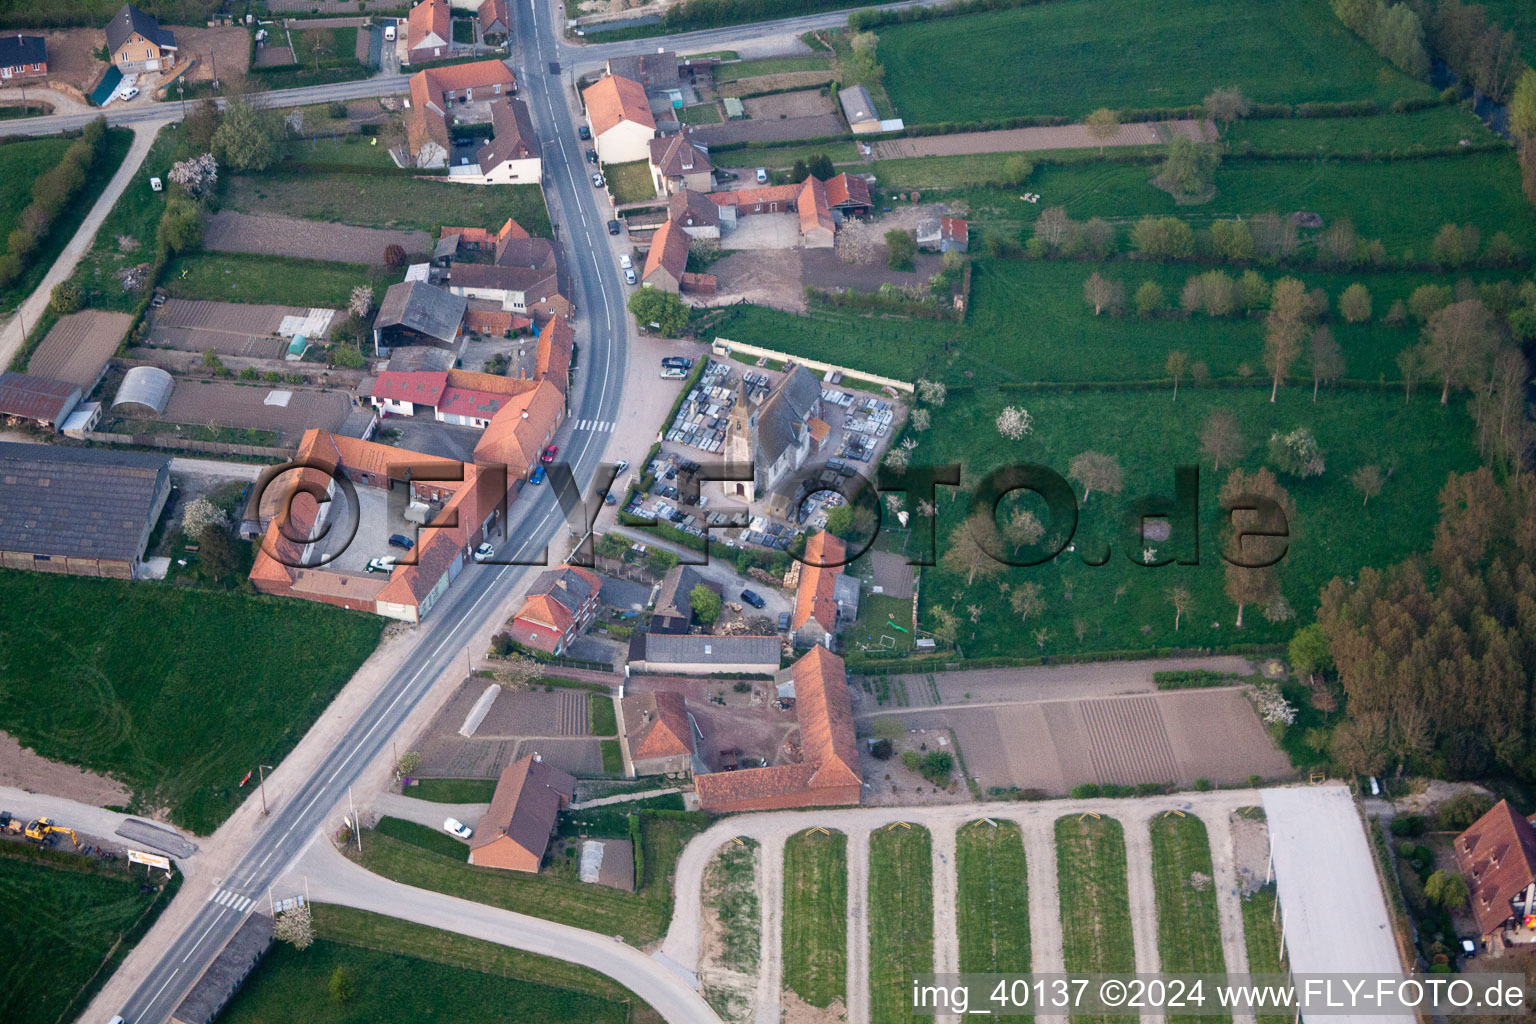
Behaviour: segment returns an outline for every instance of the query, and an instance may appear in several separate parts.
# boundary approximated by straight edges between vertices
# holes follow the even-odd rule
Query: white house
[[[617,75],[606,75],[582,93],[595,150],[603,164],[621,164],[650,159],[650,139],[655,136],[656,126],[644,89],[639,83]]]

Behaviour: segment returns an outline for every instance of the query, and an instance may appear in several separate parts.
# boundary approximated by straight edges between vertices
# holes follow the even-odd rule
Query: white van
[[[755,173],[756,182],[761,185],[767,184],[769,180],[769,176],[765,167],[757,167]]]
[[[397,37],[396,33],[397,31],[396,26],[392,24],[384,27],[384,39],[388,41],[395,41]]]

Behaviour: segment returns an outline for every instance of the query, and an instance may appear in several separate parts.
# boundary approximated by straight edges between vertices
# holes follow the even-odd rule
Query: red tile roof
[[[642,705],[642,711],[650,711],[651,715],[644,725],[629,734],[631,758],[635,760],[691,755],[694,751],[693,734],[687,715],[684,697],[679,693],[672,691],[661,691],[633,698]]]
[[[540,381],[530,390],[516,397],[489,424],[476,446],[475,457],[478,463],[504,464],[514,478],[530,472],[560,420],[565,405],[561,391],[548,381]]]
[[[839,538],[823,531],[813,535],[807,542],[797,590],[791,626],[797,630],[814,618],[829,634],[835,629],[837,606],[834,594],[835,580],[841,571],[841,566],[823,567],[814,563],[840,563],[845,556],[845,546]]]
[[[408,12],[407,48],[413,50],[425,44],[430,35],[435,35],[443,46],[451,43],[451,13],[449,0],[424,0]]]
[[[515,78],[503,62],[495,60],[425,69],[410,78],[410,109],[407,113],[408,142],[412,153],[417,153],[427,141],[435,141],[446,149],[451,148],[446,119],[446,102],[443,95],[451,91],[457,94],[469,90],[501,86],[500,95],[509,95],[515,86]]]
[[[803,188],[803,184],[786,184],[743,189],[711,192],[707,196],[719,206],[735,206],[740,207],[761,205],[776,202],[782,205],[796,202]]]
[[[872,201],[867,180],[862,177],[843,172],[825,181],[827,202],[834,207],[847,206],[870,206]]]
[[[477,14],[482,33],[488,31],[499,22],[502,29],[510,32],[510,19],[506,0],[483,0],[478,9]]]
[[[963,244],[968,244],[968,222],[963,219],[947,217],[941,217],[940,221],[941,231],[941,236],[952,241],[957,241]]]
[[[415,371],[384,371],[375,382],[371,396],[383,400],[418,403],[435,407],[447,385],[447,372]]]
[[[656,127],[643,86],[633,80],[615,75],[605,75],[582,93],[593,135],[600,136],[623,121],[638,123],[654,131]]]
[[[1506,799],[1502,800],[1459,836],[1454,842],[1454,853],[1457,863],[1471,890],[1471,905],[1481,933],[1486,936],[1497,932],[1514,912],[1510,902],[1536,880],[1536,830],[1529,820],[1515,812]]]
[[[489,807],[477,824],[470,846],[473,852],[506,836],[536,858],[542,858],[562,806],[570,801],[574,793],[574,779],[566,773],[545,763],[531,754],[507,766],[501,775]]]
[[[662,225],[653,236],[641,280],[648,281],[656,270],[664,269],[679,283],[686,269],[690,241],[685,231],[674,222],[669,220]]]
[[[574,343],[574,333],[568,322],[558,317],[552,317],[539,333],[535,372],[538,377],[548,381],[563,393],[567,390]]]
[[[812,176],[807,178],[797,199],[797,207],[800,219],[802,234],[806,234],[818,228],[822,228],[829,232],[835,231],[835,224],[831,215],[824,183]]]

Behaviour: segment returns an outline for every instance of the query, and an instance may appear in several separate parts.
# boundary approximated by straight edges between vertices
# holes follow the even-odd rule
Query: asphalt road
[[[543,73],[556,44],[548,20],[520,3],[516,35],[528,49],[519,81],[543,149],[546,195],[561,220],[560,239],[585,329],[569,417],[559,442],[579,482],[591,481],[609,435],[573,429],[577,421],[613,422],[617,419],[625,370],[625,288],[608,253],[605,219],[587,179],[573,119],[559,92],[561,78]],[[347,787],[376,755],[449,663],[460,659],[467,640],[515,587],[529,567],[470,564],[418,628],[425,632],[418,659],[401,667],[313,774],[286,803],[274,809],[266,827],[221,888],[255,900],[326,823],[325,816],[347,796]],[[119,1013],[138,1024],[167,1020],[185,993],[245,917],[232,906],[207,901],[191,926],[171,945]],[[535,557],[566,525],[550,486],[527,488],[509,510],[509,542],[502,547],[520,559]],[[348,84],[362,89],[380,80]]]

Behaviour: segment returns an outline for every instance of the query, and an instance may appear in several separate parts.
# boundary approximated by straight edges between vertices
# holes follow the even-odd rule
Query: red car
[[[549,445],[541,456],[541,462],[548,464],[553,462],[558,453],[558,446],[554,445]]]

